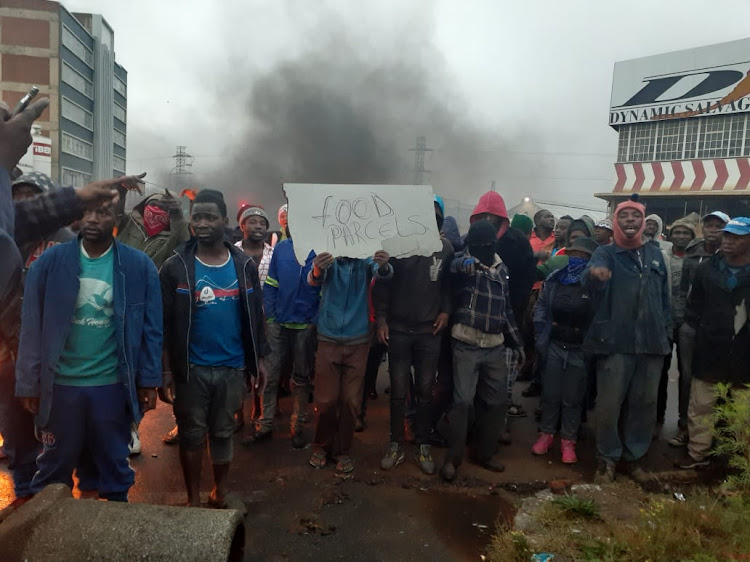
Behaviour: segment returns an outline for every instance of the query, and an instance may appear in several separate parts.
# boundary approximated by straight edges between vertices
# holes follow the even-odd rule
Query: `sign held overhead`
[[[290,233],[294,241],[294,250],[298,262],[303,264],[312,249],[317,253],[329,252],[335,257],[367,258],[382,249],[397,258],[415,255],[429,256],[443,248],[436,222],[432,187],[425,185],[349,185],[327,184],[284,184],[284,190],[288,200],[288,217]]]

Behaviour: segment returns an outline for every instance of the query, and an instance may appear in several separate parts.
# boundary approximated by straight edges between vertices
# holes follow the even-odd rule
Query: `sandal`
[[[325,451],[322,449],[315,449],[312,454],[309,460],[309,464],[314,468],[321,469],[325,467],[327,463],[327,457]]]
[[[336,458],[337,462],[335,468],[337,472],[344,474],[350,473],[354,471],[354,467],[353,462],[351,458],[347,456],[340,456]]]

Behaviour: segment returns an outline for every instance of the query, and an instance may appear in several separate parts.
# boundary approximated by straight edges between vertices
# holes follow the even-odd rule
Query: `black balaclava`
[[[497,235],[497,231],[495,227],[491,222],[484,220],[480,220],[473,223],[469,230],[465,241],[470,255],[478,260],[484,265],[488,267],[494,264],[495,258],[495,246]]]

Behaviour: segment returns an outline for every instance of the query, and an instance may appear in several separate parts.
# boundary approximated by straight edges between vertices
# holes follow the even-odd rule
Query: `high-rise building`
[[[50,105],[37,123],[42,127],[42,135],[51,138],[52,178],[63,184],[79,186],[91,181],[121,175],[126,172],[127,71],[115,61],[113,30],[100,14],[71,13],[58,2],[46,0],[0,0],[0,92],[4,101],[11,107],[34,85],[40,88],[40,96],[50,97]]]

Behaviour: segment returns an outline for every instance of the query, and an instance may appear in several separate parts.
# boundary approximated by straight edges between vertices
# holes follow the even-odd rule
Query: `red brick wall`
[[[2,54],[2,81],[30,83],[48,85],[50,80],[50,59],[41,57],[35,57],[22,55]]]
[[[50,48],[50,22],[42,20],[35,20],[22,18],[2,17],[0,21],[2,28],[2,44],[28,47],[45,48]]]

